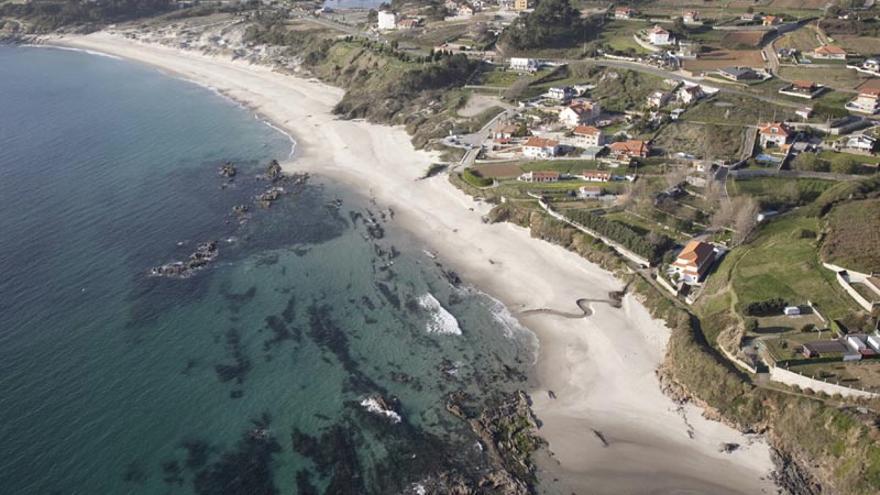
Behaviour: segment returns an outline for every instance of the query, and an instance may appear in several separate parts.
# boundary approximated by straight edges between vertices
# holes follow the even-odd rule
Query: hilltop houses
[[[538,137],[530,137],[523,145],[522,150],[524,156],[531,158],[544,158],[553,157],[559,154],[560,150],[560,143],[556,140]]]
[[[539,64],[537,60],[529,58],[513,57],[509,59],[509,65],[510,69],[519,72],[536,72],[539,68]]]
[[[648,40],[652,45],[659,46],[664,46],[672,44],[673,40],[670,32],[658,25],[656,25],[649,30],[647,36]]]
[[[580,99],[573,102],[561,110],[559,114],[559,121],[564,125],[570,128],[592,123],[601,116],[601,108],[599,104],[588,100]]]
[[[789,143],[793,136],[792,130],[783,122],[771,122],[759,126],[759,133],[760,145],[765,148],[770,147],[777,147],[782,148]]]
[[[397,15],[391,11],[383,10],[378,12],[377,17],[377,26],[379,30],[392,30],[396,29],[397,25]]]
[[[592,126],[580,125],[573,130],[574,142],[576,146],[584,148],[603,146],[604,136],[601,130]]]
[[[712,265],[716,258],[715,248],[711,244],[696,240],[691,240],[684,247],[670,267],[670,271],[678,277],[683,282],[690,285],[699,284]]]
[[[846,60],[847,54],[843,48],[833,45],[823,45],[816,48],[811,52],[810,56],[815,59],[838,60]]]
[[[865,89],[860,92],[856,98],[846,103],[845,107],[848,111],[873,115],[880,111],[880,89],[875,89]]]

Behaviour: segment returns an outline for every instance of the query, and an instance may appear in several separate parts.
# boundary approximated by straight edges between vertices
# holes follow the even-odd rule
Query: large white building
[[[570,128],[573,128],[581,125],[593,123],[601,114],[601,108],[599,103],[581,99],[573,102],[568,106],[561,110],[559,115],[559,119],[562,124]]]
[[[537,60],[528,58],[513,57],[509,59],[509,66],[512,70],[520,72],[534,72],[538,70],[539,66]]]
[[[560,143],[556,140],[538,137],[530,137],[523,145],[522,150],[524,156],[531,158],[546,158],[555,156],[559,153],[560,147]]]
[[[390,11],[383,11],[378,11],[377,22],[379,30],[391,30],[396,29],[397,21],[397,17],[395,13]]]
[[[846,109],[855,112],[869,114],[874,114],[880,112],[880,90],[876,89],[866,89],[861,91],[857,97],[849,102],[845,105]]]
[[[648,41],[653,45],[660,46],[664,46],[672,44],[672,38],[669,32],[663,28],[656,24],[648,33]]]

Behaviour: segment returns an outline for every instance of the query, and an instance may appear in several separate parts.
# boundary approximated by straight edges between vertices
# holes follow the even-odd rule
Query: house
[[[847,55],[846,51],[841,47],[833,45],[823,45],[816,48],[811,52],[811,57],[816,59],[839,60],[845,60]]]
[[[650,108],[660,108],[666,104],[670,98],[671,94],[666,92],[660,91],[656,91],[647,96],[647,106]]]
[[[756,20],[757,19],[756,14],[748,12],[741,14],[740,19],[742,21],[752,22]]]
[[[629,7],[624,6],[622,7],[617,7],[614,12],[614,18],[617,19],[625,20],[633,18],[636,14],[635,10]]]
[[[874,114],[880,111],[880,89],[866,89],[861,91],[856,98],[846,103],[845,108],[848,110],[855,112],[869,114]]]
[[[474,15],[475,11],[474,7],[466,3],[461,3],[463,4],[459,4],[457,10],[455,11],[457,17],[471,17]]]
[[[799,316],[801,313],[800,308],[797,306],[788,306],[783,309],[783,314],[787,316]]]
[[[671,266],[672,272],[678,275],[681,280],[688,284],[698,284],[712,265],[715,260],[715,249],[711,244],[696,240],[691,240],[678,255],[675,261]]]
[[[580,177],[584,180],[590,182],[608,182],[612,180],[611,174],[606,172],[600,171],[583,171]]]
[[[421,19],[415,18],[407,18],[400,20],[397,24],[397,28],[401,30],[409,30],[417,28],[421,25]]]
[[[568,106],[561,110],[559,114],[559,119],[561,123],[569,127],[576,127],[580,125],[588,124],[594,122],[601,114],[601,108],[599,104],[588,100],[581,99],[573,102]]]
[[[638,140],[630,140],[626,141],[613,143],[609,145],[611,159],[620,163],[630,163],[635,158],[645,158],[649,154],[650,148],[646,142]]]
[[[690,185],[696,187],[702,188],[706,186],[708,182],[706,178],[702,176],[693,175],[689,175],[685,177],[685,182]]]
[[[805,343],[803,346],[803,353],[805,357],[810,358],[839,355],[844,354],[847,350],[847,346],[838,340],[828,340],[824,341],[816,341]]]
[[[781,148],[788,144],[793,136],[792,130],[783,122],[774,122],[770,123],[766,123],[759,126],[759,131],[760,145],[765,148],[773,146]]]
[[[578,189],[578,197],[585,199],[597,199],[601,196],[602,192],[602,188],[593,186],[583,186]]]
[[[867,347],[865,340],[868,336],[864,334],[850,334],[846,336],[845,342],[847,346],[852,350],[856,352],[860,352],[868,348]]]
[[[670,118],[673,120],[678,120],[681,116],[686,110],[687,109],[681,108],[676,108],[670,112]]]
[[[593,126],[579,125],[573,131],[575,145],[582,148],[602,146],[604,140],[604,136],[601,130]]]
[[[561,176],[560,172],[552,171],[531,171],[523,174],[519,176],[518,180],[525,182],[535,183],[533,182],[543,183],[558,182]]]
[[[876,331],[875,333],[867,337],[866,341],[869,346],[876,352],[880,352],[880,335]]]
[[[512,123],[502,124],[497,127],[496,128],[493,134],[493,139],[510,139],[514,137],[518,134],[520,130],[520,126]]]
[[[790,84],[779,89],[779,93],[785,95],[809,99],[815,98],[817,96],[825,89],[824,86],[815,83],[811,81],[801,80],[796,80]]]
[[[396,29],[397,21],[397,15],[393,12],[384,10],[378,12],[377,17],[377,26],[379,30],[391,30]]]
[[[720,69],[717,72],[720,76],[733,81],[758,80],[762,77],[753,69],[746,67],[735,66],[733,67],[728,67]]]
[[[700,46],[697,43],[681,41],[678,44],[678,49],[674,56],[685,59],[693,59],[697,58],[700,50]]]
[[[514,0],[513,6],[513,10],[520,12],[527,10],[532,7],[532,3],[528,0]]]
[[[576,93],[574,88],[566,86],[567,87],[554,87],[550,88],[547,94],[549,98],[561,101],[568,101],[575,97]]]
[[[513,70],[519,72],[534,72],[538,70],[539,66],[538,61],[534,59],[528,58],[513,57],[509,59],[509,67]]]
[[[530,137],[523,145],[523,154],[528,157],[533,158],[544,158],[556,156],[560,150],[560,143],[555,140],[538,137]]]
[[[861,68],[865,71],[876,73],[880,72],[880,60],[873,58],[868,58],[862,63]]]
[[[700,19],[700,15],[698,11],[688,11],[683,14],[682,19],[685,24],[694,24],[699,23]]]
[[[770,15],[765,15],[762,20],[762,26],[775,26],[781,24],[783,20],[782,17],[778,16]]]
[[[872,153],[877,147],[877,139],[871,136],[864,134],[850,135],[845,141],[845,148],[846,148],[863,152]]]
[[[656,25],[648,31],[648,40],[652,45],[661,46],[670,45],[672,41],[670,33],[659,25]]]
[[[680,101],[685,104],[690,104],[703,97],[704,93],[700,85],[696,85],[692,86],[682,86],[678,91],[677,96]]]

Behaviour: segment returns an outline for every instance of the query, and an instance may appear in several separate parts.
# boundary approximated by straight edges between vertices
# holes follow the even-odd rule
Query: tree
[[[583,41],[590,22],[580,17],[580,12],[573,8],[569,0],[542,0],[531,14],[519,18],[506,28],[503,34],[503,41],[509,44],[516,49],[551,48],[571,46]]]
[[[844,155],[838,155],[833,158],[831,162],[831,169],[834,173],[843,174],[854,174],[859,170],[859,165],[857,161],[851,157]]]
[[[735,232],[733,236],[733,240],[735,244],[742,244],[748,241],[750,236],[757,225],[757,216],[760,210],[756,201],[750,197],[738,197],[733,201],[735,210],[734,223]]]
[[[797,156],[792,163],[795,169],[803,171],[817,171],[826,172],[830,169],[828,163],[821,159],[817,154],[804,152],[797,155]]]

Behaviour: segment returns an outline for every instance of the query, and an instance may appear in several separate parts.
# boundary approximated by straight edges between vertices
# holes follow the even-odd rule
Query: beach
[[[155,45],[145,45],[106,32],[52,41],[66,46],[110,54],[156,67],[170,74],[212,88],[249,108],[296,138],[295,158],[282,163],[287,172],[311,172],[330,177],[371,197],[383,207],[391,207],[403,227],[425,242],[425,249],[437,252],[440,261],[456,270],[466,282],[501,300],[515,315],[523,309],[548,308],[574,312],[578,298],[603,299],[623,285],[609,273],[560,247],[531,238],[525,229],[508,224],[486,224],[481,220],[491,206],[475,201],[453,187],[444,175],[419,180],[436,157],[431,153],[415,150],[403,129],[338,119],[331,110],[344,91],[320,82],[275,73],[266,67]],[[542,487],[552,493],[769,493],[776,490],[767,478],[772,467],[768,445],[758,437],[747,437],[722,424],[704,419],[696,406],[681,407],[661,393],[655,371],[663,358],[670,331],[631,296],[625,297],[621,310],[593,302],[591,316],[580,320],[537,314],[521,318],[521,322],[537,334],[541,348],[532,379],[533,408],[542,424],[540,433],[548,442],[552,458],[540,460]],[[724,442],[742,445],[731,454],[719,451]]]

